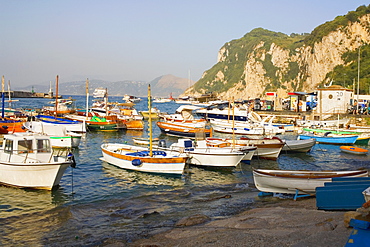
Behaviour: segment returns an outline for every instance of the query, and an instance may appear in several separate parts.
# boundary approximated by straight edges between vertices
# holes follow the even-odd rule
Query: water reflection
[[[14,216],[18,216],[21,214],[26,214],[51,209],[63,204],[69,200],[69,196],[62,191],[64,190],[60,188],[55,190],[50,191],[40,190],[22,189],[3,186],[0,186],[0,193],[1,197],[0,204],[0,218],[4,218]]]

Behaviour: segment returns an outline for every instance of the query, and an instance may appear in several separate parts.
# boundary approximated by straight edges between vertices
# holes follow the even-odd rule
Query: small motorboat
[[[369,152],[367,151],[369,150],[361,148],[352,146],[340,146],[341,151],[346,153],[360,155],[365,155]]]

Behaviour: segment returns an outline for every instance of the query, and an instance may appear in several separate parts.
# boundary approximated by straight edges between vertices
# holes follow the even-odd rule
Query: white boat
[[[312,139],[300,140],[282,140],[286,143],[285,144],[282,149],[283,152],[302,152],[304,153],[309,152],[316,143],[316,139],[314,138],[310,138]]]
[[[73,132],[67,131],[65,125],[55,124],[49,123],[45,123],[41,121],[26,121],[23,125],[27,130],[33,133],[37,133],[42,135],[46,135],[50,137],[51,144],[53,148],[78,148],[81,142],[82,134]]]
[[[152,133],[151,108],[151,100],[148,100],[149,118],[149,148],[138,147],[132,145],[113,143],[106,143],[101,145],[102,152],[103,156],[102,160],[121,168],[126,169],[144,172],[168,174],[175,174],[180,175],[183,173],[188,156],[185,154],[180,154],[177,152],[172,152],[168,150],[165,151],[161,150],[152,150]],[[150,92],[150,84],[148,90],[148,99],[151,99]]]
[[[218,104],[214,104],[210,106],[197,110],[196,113],[204,118],[209,119],[217,119],[228,120],[232,120],[232,111],[234,111],[234,120],[236,121],[240,121],[244,122],[248,120],[249,119],[248,114],[248,107],[241,103],[238,103],[234,102],[235,107],[232,107],[232,106],[230,102],[225,102],[227,103]]]
[[[331,182],[333,177],[368,177],[368,171],[364,170],[348,171],[316,171],[282,170],[274,170],[255,169],[253,172],[254,182],[257,189],[263,192],[283,193],[292,194],[314,194],[316,187],[323,187],[325,182]]]
[[[126,94],[122,99],[123,100],[127,102],[138,103],[143,99],[140,98],[135,96],[129,95]]]
[[[151,139],[147,138],[134,137],[132,138],[134,143],[136,144],[143,145],[148,145],[150,144],[150,140]],[[152,143],[156,145],[158,144],[159,140],[158,138],[154,138],[153,140],[152,138]]]
[[[155,173],[168,174],[176,174],[180,175],[183,173],[186,161],[188,158],[186,154],[181,155],[177,152],[166,151],[162,151],[153,150],[151,156],[149,148],[141,148],[136,146],[124,144],[112,143],[106,143],[101,145],[103,157],[101,160],[114,165],[121,168],[125,169],[138,171],[143,172]]]
[[[241,137],[241,138],[233,140],[233,139],[210,138],[207,138],[207,141],[210,141],[221,140],[228,143],[232,144],[233,143],[238,146],[245,147],[250,146],[257,147],[256,151],[255,151],[253,156],[259,158],[272,160],[276,160],[278,157],[280,153],[282,148],[285,144],[282,140],[276,137],[268,138],[261,138],[261,139],[245,137]]]
[[[153,101],[153,103],[167,103],[172,101],[172,99],[168,98],[155,98]]]
[[[285,133],[284,128],[280,128],[271,124],[275,116],[269,116],[265,118],[260,122],[254,123],[247,121],[242,122],[240,121],[233,121],[231,120],[211,119],[210,122],[213,129],[218,132],[232,134],[232,133],[242,135],[265,135],[272,136]],[[267,122],[265,121],[270,120]]]
[[[224,148],[212,147],[208,147],[205,140],[197,141],[195,146],[193,141],[189,139],[179,139],[177,143],[175,143],[170,146],[170,150],[178,151],[179,152],[188,154],[190,159],[189,162],[194,165],[200,166],[215,167],[236,167],[243,159],[246,154],[251,150],[247,149],[243,152],[239,150],[231,148]],[[254,148],[251,152],[254,152]]]
[[[65,152],[54,152],[51,147],[50,142],[50,137],[42,135],[26,133],[16,133],[11,135],[5,135],[2,147],[0,151],[0,183],[7,185],[24,188],[45,189],[50,190],[58,185],[66,169],[70,166],[75,167],[75,162],[72,154]]]
[[[193,111],[199,109],[200,109],[200,107],[191,105],[181,105],[181,106],[177,108],[174,114],[162,113],[159,114],[160,119],[161,119],[167,122],[182,122],[193,123],[202,122],[205,126],[206,122],[205,119],[198,119],[194,117],[194,115]]]

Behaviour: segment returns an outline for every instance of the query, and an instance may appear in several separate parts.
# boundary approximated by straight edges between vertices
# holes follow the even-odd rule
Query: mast
[[[359,108],[359,95],[360,79],[360,50],[361,46],[359,46],[358,55],[358,69],[357,82],[358,80],[357,87],[357,112],[358,114]]]
[[[151,92],[150,83],[148,86],[148,103],[149,119],[149,149],[150,153],[149,154],[151,158],[153,156],[152,147],[152,124],[151,107]]]
[[[233,144],[233,148],[235,148],[235,111],[234,96],[232,99],[232,117],[233,115],[232,122],[232,132]]]
[[[5,86],[4,87],[5,79],[4,74],[2,77],[2,118],[6,117],[5,116],[5,94],[4,90]]]
[[[56,89],[55,104],[55,114],[57,117],[58,113],[57,114],[58,107],[58,85],[59,77],[57,74],[56,79]]]
[[[89,108],[89,103],[88,105],[89,101],[89,81],[87,77],[86,82],[86,111],[85,116],[87,120]]]

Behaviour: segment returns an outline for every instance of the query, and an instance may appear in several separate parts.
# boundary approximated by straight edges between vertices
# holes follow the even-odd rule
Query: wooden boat
[[[222,140],[222,141],[226,142],[230,145],[235,142],[235,145],[244,147],[247,146],[253,146],[257,148],[253,156],[256,157],[264,159],[275,160],[277,159],[282,149],[282,148],[285,144],[281,139],[277,137],[269,138],[261,138],[261,139],[245,137],[241,137],[241,138],[233,140],[231,139],[211,138],[207,138],[208,141]]]
[[[149,118],[149,149],[125,144],[107,143],[101,145],[103,156],[102,160],[122,168],[144,172],[182,175],[186,162],[188,158],[186,154],[180,154],[177,152],[158,150],[152,151],[152,127],[151,118]],[[148,109],[151,110],[151,100],[148,101]],[[150,99],[150,84],[148,90],[148,98]]]
[[[186,137],[195,138],[198,134],[199,136],[203,135],[206,137],[210,137],[212,134],[212,129],[205,128],[204,125],[205,124],[191,123],[167,122],[163,122],[159,121],[158,123],[157,121],[157,126],[161,129],[162,133],[164,133],[168,135]]]
[[[302,134],[298,136],[299,140],[303,140],[308,139],[315,138],[318,143],[331,144],[354,144],[356,141],[358,137],[357,135],[345,135],[335,136],[331,136],[309,135],[304,135]]]
[[[0,134],[14,133],[19,132],[24,132],[26,131],[23,126],[25,120],[19,120],[8,118],[4,118],[6,119],[0,120]]]
[[[293,152],[291,153],[298,152],[302,152],[304,153],[309,152],[316,143],[316,139],[312,138],[311,139],[299,140],[282,140],[286,143],[285,144],[282,149],[283,152]]]
[[[135,137],[133,138],[132,138],[134,143],[141,145],[149,145],[150,143],[150,139],[148,138],[143,138]],[[155,139],[152,139],[153,144],[158,144],[159,140],[158,138],[153,138]]]
[[[152,108],[151,113],[151,118],[153,119],[157,119],[159,118],[160,110],[159,110],[156,108]],[[139,111],[139,112],[143,118],[144,119],[149,119],[149,111]]]
[[[343,152],[351,154],[360,155],[365,155],[369,152],[367,151],[369,150],[361,148],[352,146],[340,146],[340,150]]]
[[[70,166],[75,166],[73,155],[66,150],[65,152],[54,152],[51,148],[50,141],[50,137],[36,134],[24,133],[17,133],[9,135],[5,135],[2,147],[0,151],[0,183],[7,185],[24,188],[45,189],[50,190],[58,185],[66,169]]]
[[[159,118],[164,121],[167,122],[171,122],[190,123],[201,123],[206,124],[206,120],[205,119],[195,118],[194,114],[193,113],[194,110],[200,109],[200,107],[191,105],[181,105],[181,106],[177,108],[174,114],[163,113],[159,113]]]
[[[243,160],[244,156],[251,152],[250,158],[251,158],[255,149],[253,146],[251,149],[246,148],[243,152],[239,149],[234,149],[230,147],[221,148],[215,147],[211,147],[207,146],[205,140],[197,141],[195,146],[193,141],[189,139],[179,139],[178,142],[171,145],[169,149],[182,153],[187,153],[190,159],[189,162],[194,165],[200,166],[215,167],[235,167]]]
[[[263,192],[283,193],[292,194],[315,194],[315,189],[318,187],[323,186],[325,182],[331,182],[333,178],[338,177],[368,177],[368,171],[363,170],[351,171],[310,171],[288,170],[274,170],[254,169],[253,172],[254,182],[257,189]]]
[[[126,128],[124,124],[118,121],[118,118],[115,116],[109,116],[102,118],[95,116],[88,121],[86,121],[87,128],[91,131],[119,131],[117,130]]]

